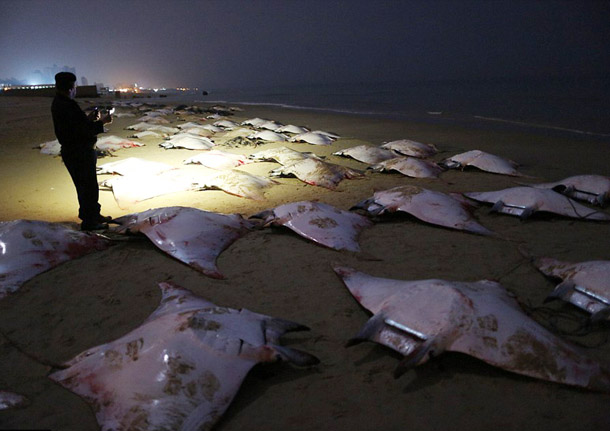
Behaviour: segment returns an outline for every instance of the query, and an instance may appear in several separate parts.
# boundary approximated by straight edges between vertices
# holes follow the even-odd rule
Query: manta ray
[[[603,207],[610,201],[610,177],[598,175],[576,175],[555,182],[534,184],[526,184],[532,187],[550,189],[575,199],[585,201],[591,204]]]
[[[390,171],[394,170],[406,176],[417,178],[437,178],[443,171],[443,169],[435,163],[430,161],[406,156],[402,156],[386,160],[369,167],[373,171],[377,172]]]
[[[285,135],[268,130],[263,130],[265,131],[260,131],[247,136],[248,139],[257,139],[265,141],[276,142],[283,142],[287,140],[287,138]]]
[[[347,267],[334,267],[335,271],[359,303],[374,315],[348,344],[350,345],[369,340],[385,345],[405,356],[395,373],[397,377],[407,370],[447,351],[461,352],[508,371],[536,378],[598,391],[610,392],[610,369],[591,358],[578,348],[562,340],[529,317],[521,310],[517,302],[499,283],[487,280],[475,282],[457,282],[435,279],[411,281],[405,281],[374,277]]]
[[[202,136],[198,136],[186,133],[175,135],[169,139],[159,144],[159,146],[166,149],[179,148],[187,149],[192,150],[207,150],[211,148],[215,145],[213,141],[206,137]]]
[[[35,276],[65,262],[85,255],[92,252],[106,249],[110,244],[108,240],[94,234],[78,231],[59,223],[31,220],[14,220],[0,223],[0,299],[15,291],[24,283]]]
[[[174,134],[179,133],[179,129],[174,127],[163,126],[159,125],[150,125],[144,130],[157,131],[166,134],[170,135]]]
[[[193,175],[177,168],[155,174],[145,173],[116,176],[102,181],[101,185],[111,191],[119,208],[125,209],[139,202],[166,194],[188,191],[199,190],[201,189],[198,185]]]
[[[610,261],[589,261],[576,263],[560,261],[555,259],[543,257],[535,260],[534,264],[545,275],[562,280],[546,300],[559,299],[569,302],[582,309],[592,314],[591,319],[595,321],[610,318]]]
[[[100,137],[95,144],[95,148],[101,151],[105,151],[114,152],[121,149],[139,147],[143,146],[144,144],[114,135]],[[58,140],[54,140],[43,143],[39,145],[42,154],[56,156],[60,155],[61,147]]]
[[[172,135],[181,131],[177,128],[151,124],[144,122],[140,122],[126,127],[127,130],[134,130],[139,132],[144,131],[157,131],[168,134],[168,135]]]
[[[11,392],[0,390],[0,411],[9,409],[13,408],[17,408],[26,406],[30,402],[27,398],[19,394]]]
[[[515,187],[497,191],[464,193],[466,197],[482,202],[493,204],[492,211],[518,216],[522,219],[526,219],[536,212],[547,212],[557,214],[562,216],[586,220],[610,221],[610,215],[604,213],[584,206],[559,193],[549,189],[541,189],[529,187]]]
[[[134,134],[129,136],[131,138],[141,139],[148,138],[153,138],[166,137],[170,135],[164,133],[147,130],[146,131],[138,132]]]
[[[234,169],[221,171],[211,174],[206,174],[195,177],[194,181],[198,190],[213,189],[218,189],[230,194],[237,196],[255,200],[264,200],[264,189],[280,183],[272,179],[249,173]]]
[[[219,127],[225,130],[230,130],[240,125],[230,120],[220,120],[213,123],[213,126]]]
[[[254,162],[243,155],[217,150],[210,150],[189,158],[182,163],[187,164],[199,164],[209,168],[218,170],[231,169],[235,167]]]
[[[242,125],[247,125],[255,127],[268,121],[270,120],[268,120],[257,117],[249,119],[243,121],[241,124]]]
[[[200,123],[190,122],[186,122],[184,123],[178,124],[176,127],[184,131],[189,129],[192,128],[198,128],[203,126],[204,125]]]
[[[112,177],[101,182],[102,186],[112,191],[118,206],[122,209],[126,209],[139,202],[166,194],[188,191],[215,190],[221,190],[229,194],[255,200],[264,200],[264,188],[278,183],[271,179],[233,169],[201,174],[186,171],[179,169],[174,169],[154,174],[133,174]]]
[[[200,127],[202,127],[202,128],[210,131],[214,133],[217,133],[225,131],[226,130],[222,128],[214,125],[212,124],[207,124]]]
[[[455,155],[440,162],[440,165],[449,169],[463,169],[468,166],[476,167],[481,170],[497,174],[500,174],[512,176],[523,176],[523,174],[516,170],[518,164],[513,161],[505,159],[495,155],[478,150],[472,150],[467,152]]]
[[[307,133],[309,130],[306,128],[301,126],[291,125],[286,125],[273,130],[278,133],[283,133],[298,134]]]
[[[97,167],[97,174],[112,174],[127,175],[131,174],[140,175],[152,175],[173,169],[175,167],[164,163],[151,161],[133,157],[132,157],[115,162],[106,163]]]
[[[42,154],[56,156],[60,155],[61,149],[61,145],[57,139],[51,141],[49,141],[39,144],[38,148],[40,148],[40,153]]]
[[[321,159],[313,153],[307,152],[300,152],[281,145],[281,147],[273,148],[254,153],[249,155],[248,158],[254,161],[274,161],[282,165],[287,165],[310,158],[316,158]]]
[[[427,158],[435,155],[438,151],[436,146],[406,139],[404,139],[383,143],[380,148],[396,151],[394,152],[407,156],[419,158]]]
[[[308,201],[302,201],[281,205],[275,208],[261,212],[251,217],[262,219],[265,225],[277,225],[286,226],[301,236],[321,245],[338,250],[360,251],[357,239],[362,230],[374,224],[367,218],[351,212],[345,211],[324,203]]]
[[[144,144],[128,139],[113,135],[109,135],[98,138],[96,144],[96,148],[103,151],[116,151],[120,149],[127,148],[140,147],[144,145]]]
[[[320,145],[324,146],[332,144],[334,138],[326,134],[315,132],[307,132],[296,135],[289,139],[290,142],[303,142],[308,143],[314,145]]]
[[[370,165],[379,163],[396,157],[396,153],[390,150],[378,147],[375,147],[367,145],[360,145],[354,147],[348,148],[332,153],[334,155],[339,156],[350,157],[356,160]]]
[[[51,379],[80,396],[91,405],[102,431],[127,430],[151,431],[156,430],[209,430],[221,417],[233,399],[250,369],[259,363],[267,363],[285,360],[299,366],[310,366],[320,362],[313,355],[291,348],[279,346],[280,338],[285,332],[308,330],[306,326],[242,309],[235,309],[218,306],[176,285],[164,282],[159,284],[162,292],[161,303],[142,325],[120,338],[84,351],[66,363],[67,368],[50,374]]]
[[[159,115],[151,115],[154,113],[147,113],[147,114],[137,120],[137,121],[144,122],[152,124],[170,124],[170,121],[164,118],[163,118]]]
[[[119,226],[114,229],[118,232],[141,233],[147,236],[155,245],[168,254],[210,277],[217,278],[223,278],[216,265],[216,259],[221,252],[256,226],[255,222],[243,219],[242,215],[234,214],[228,215],[209,212],[194,208],[177,206],[153,209],[120,217],[114,220]]]
[[[238,127],[240,128],[233,129],[229,131],[223,132],[220,138],[224,141],[225,145],[228,141],[234,140],[236,138],[244,138],[248,137],[253,134],[252,129],[243,127]]]
[[[378,215],[388,212],[402,211],[408,213],[425,222],[441,226],[483,235],[494,235],[494,233],[478,223],[470,213],[465,202],[443,193],[415,186],[399,186],[387,190],[375,192],[373,196],[355,205],[352,209],[362,209],[371,215]]]
[[[216,133],[210,130],[209,130],[203,126],[193,126],[191,127],[182,129],[182,133],[191,135],[204,137],[209,138],[211,137]]]
[[[162,117],[171,113],[166,111],[162,112],[158,111],[150,111],[145,113],[145,115],[141,118],[137,120],[140,121],[147,121],[144,119],[151,119],[158,118]]]
[[[364,176],[362,172],[338,165],[326,162],[317,158],[309,157],[302,160],[275,169],[270,172],[271,176],[293,176],[306,183],[311,185],[324,187],[332,190],[336,189],[339,182],[346,178],[351,179],[356,178],[360,178]]]
[[[256,126],[254,127],[261,129],[265,129],[273,131],[278,131],[276,130],[284,126],[280,123],[275,121],[270,120],[260,123]]]
[[[312,133],[325,136],[332,139],[333,140],[339,139],[340,137],[337,133],[329,132],[321,130],[315,130],[310,133]]]

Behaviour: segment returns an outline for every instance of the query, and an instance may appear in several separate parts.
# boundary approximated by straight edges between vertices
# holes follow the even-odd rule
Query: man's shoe
[[[98,220],[99,223],[108,223],[113,221],[113,219],[111,216],[107,216],[99,215]]]
[[[84,222],[82,223],[81,224],[81,231],[90,231],[105,230],[109,228],[108,224],[106,223],[92,223]]]

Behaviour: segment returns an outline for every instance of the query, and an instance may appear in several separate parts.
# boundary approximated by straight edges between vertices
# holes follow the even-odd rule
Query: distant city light
[[[199,91],[199,88],[195,87],[179,87],[173,88],[161,87],[151,88],[140,86],[135,82],[133,86],[119,87],[105,87],[101,84],[96,84],[101,95],[111,92],[139,94],[144,95],[148,93],[169,92],[190,92]],[[38,84],[16,85],[0,82],[0,92],[12,90],[29,90],[50,89],[55,88],[55,84]]]
[[[174,88],[160,87],[152,88],[140,86],[135,82],[133,87],[117,87],[113,88],[111,87],[107,90],[110,91],[125,93],[146,93],[151,92],[158,93],[156,92],[176,91],[183,92],[196,91],[200,90],[196,87],[193,88],[189,87],[178,87]]]
[[[0,84],[0,88],[3,90],[23,90],[44,89],[55,88],[55,84],[33,85],[16,85]]]

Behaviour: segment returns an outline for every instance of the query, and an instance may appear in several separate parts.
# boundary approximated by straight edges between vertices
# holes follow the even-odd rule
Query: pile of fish
[[[218,306],[172,283],[161,282],[162,302],[143,324],[118,339],[84,351],[48,377],[84,398],[92,407],[103,430],[211,429],[228,407],[251,368],[258,363],[285,360],[299,366],[314,366],[319,360],[307,353],[278,344],[283,333],[309,329],[302,325],[245,310]],[[342,252],[360,253],[359,235],[392,212],[408,213],[414,222],[490,237],[501,237],[481,224],[473,214],[478,202],[492,204],[492,211],[526,219],[539,211],[586,221],[610,221],[610,215],[601,209],[610,199],[610,178],[597,175],[576,175],[553,183],[525,184],[502,190],[448,194],[411,184],[375,191],[371,197],[355,203],[349,211],[322,202],[301,200],[285,203],[246,218],[239,214],[221,214],[188,207],[162,207],[118,217],[112,235],[143,235],[164,252],[212,279],[224,278],[215,261],[225,249],[252,231],[276,226],[286,227],[310,242]],[[494,281],[398,280],[372,276],[353,268],[335,265],[333,269],[357,301],[373,315],[348,345],[370,340],[384,345],[404,356],[394,373],[398,376],[446,351],[461,352],[508,371],[540,379],[610,393],[610,368],[532,320],[503,286]],[[309,185],[335,190],[343,179],[365,178],[364,170],[352,169],[316,154],[291,148],[305,144],[328,147],[342,138],[337,134],[255,117],[238,122],[228,118],[238,108],[160,107],[156,109],[139,104],[121,104],[119,115],[141,117],[126,129],[137,131],[132,139],[151,141],[146,144],[122,138],[98,140],[112,150],[155,144],[166,150],[187,150],[191,155],[179,166],[132,157],[101,165],[97,174],[111,176],[100,183],[112,191],[120,209],[164,194],[215,188],[245,198],[265,200],[264,189],[280,183],[270,177],[292,176]],[[110,246],[112,242],[102,235],[79,232],[61,224],[27,220],[0,222],[0,299],[18,290],[27,280],[61,263]],[[431,160],[440,152],[435,145],[402,139],[375,145],[359,145],[334,151],[330,157],[351,157],[372,173],[395,171],[407,177],[438,179],[446,169],[473,167],[493,174],[524,177],[513,161],[475,149],[437,161]],[[541,256],[532,262],[544,275],[562,280],[547,298],[564,300],[591,314],[593,322],[610,318],[610,261],[564,262]],[[262,177],[236,168],[259,162],[272,162],[281,165]],[[21,406],[28,401],[19,394],[0,390],[0,409]],[[216,147],[241,148],[251,145],[270,146],[248,155]],[[51,154],[58,145],[46,142],[41,152]],[[176,124],[165,118],[175,114],[184,120]]]

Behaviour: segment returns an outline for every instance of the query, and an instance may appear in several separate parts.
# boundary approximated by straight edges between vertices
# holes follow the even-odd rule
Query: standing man
[[[82,110],[74,100],[76,92],[76,77],[73,73],[61,72],[55,75],[56,87],[56,95],[52,103],[51,111],[53,119],[55,134],[61,146],[61,157],[71,177],[76,188],[79,205],[79,217],[82,221],[80,229],[85,231],[107,229],[108,222],[112,221],[112,217],[105,217],[100,214],[99,193],[96,170],[97,156],[94,147],[97,140],[97,134],[103,132],[103,125],[112,122],[111,114],[107,114],[100,118],[100,114],[97,110],[87,115]]]

